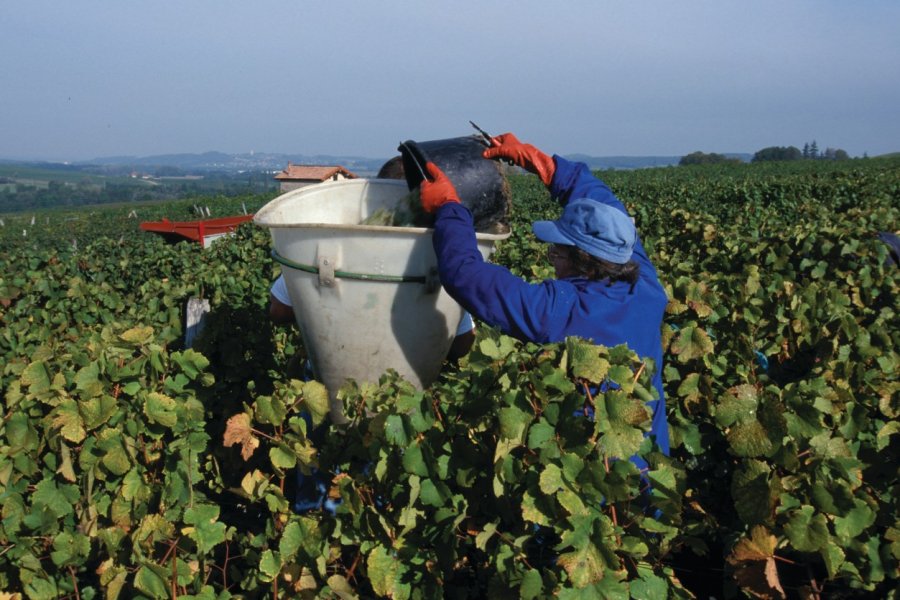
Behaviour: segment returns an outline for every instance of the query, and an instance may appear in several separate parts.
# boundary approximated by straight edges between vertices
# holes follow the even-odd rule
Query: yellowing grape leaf
[[[255,450],[260,444],[259,440],[255,435],[254,437],[249,414],[243,413],[238,413],[227,420],[224,436],[224,446],[229,447],[236,444],[242,445],[241,455],[245,460],[249,460]]]

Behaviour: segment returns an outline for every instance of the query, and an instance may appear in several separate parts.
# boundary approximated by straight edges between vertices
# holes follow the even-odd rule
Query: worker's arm
[[[282,273],[272,285],[270,289],[270,293],[269,316],[272,322],[279,325],[289,324],[294,322],[295,318],[286,284]]]
[[[439,276],[444,288],[465,309],[480,319],[519,339],[541,342],[557,341],[565,324],[553,316],[567,313],[575,297],[570,291],[570,284],[547,281],[541,284],[529,284],[503,267],[485,262],[478,248],[471,212],[460,203],[454,185],[439,168],[429,161],[425,166],[429,176],[420,186],[420,198],[425,211],[436,215],[433,242],[438,261]]]
[[[289,324],[294,322],[294,314],[292,306],[283,303],[270,294],[269,316],[272,322],[279,325]]]

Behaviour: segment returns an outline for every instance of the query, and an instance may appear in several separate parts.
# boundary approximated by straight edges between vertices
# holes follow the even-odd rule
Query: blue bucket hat
[[[554,221],[535,221],[532,227],[537,238],[545,242],[577,247],[593,256],[617,264],[626,264],[631,257],[636,238],[636,229],[630,217],[622,211],[612,206],[587,198],[580,198],[571,201],[567,204],[560,218]]]

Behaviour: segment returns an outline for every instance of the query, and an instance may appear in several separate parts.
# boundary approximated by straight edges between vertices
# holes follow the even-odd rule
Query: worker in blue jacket
[[[640,356],[652,358],[655,368],[653,380],[659,399],[647,403],[652,415],[651,435],[665,455],[670,449],[662,382],[662,318],[668,299],[626,209],[605,183],[593,176],[587,165],[549,155],[507,133],[493,138],[483,157],[507,160],[538,176],[564,208],[559,220],[534,222],[533,231],[537,238],[549,244],[549,256],[557,278],[530,284],[501,266],[485,262],[477,247],[471,212],[461,204],[451,181],[432,163],[425,164],[429,177],[420,186],[421,203],[426,211],[435,215],[433,242],[442,285],[459,304],[477,318],[520,340],[542,343],[563,342],[567,336],[577,336],[608,347],[625,344]],[[648,463],[636,456],[630,459],[644,470]]]

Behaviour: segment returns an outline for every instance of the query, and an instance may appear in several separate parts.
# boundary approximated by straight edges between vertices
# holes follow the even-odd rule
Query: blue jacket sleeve
[[[437,210],[433,242],[439,266],[439,277],[445,289],[461,306],[481,320],[495,326],[504,333],[520,339],[542,342],[561,339],[567,324],[551,316],[570,312],[569,308],[578,298],[568,283],[551,280],[531,285],[501,266],[485,262],[477,246],[472,216],[468,209],[457,203],[447,203]]]

